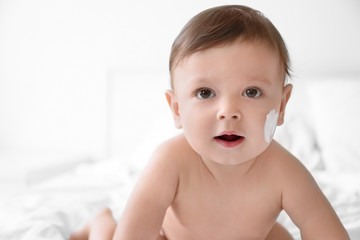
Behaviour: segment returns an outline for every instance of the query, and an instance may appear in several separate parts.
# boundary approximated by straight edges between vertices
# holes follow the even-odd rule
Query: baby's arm
[[[283,208],[289,215],[296,225],[300,228],[302,239],[306,240],[308,239],[347,240],[349,237],[346,231],[332,207],[326,198],[309,172],[305,169],[303,165],[295,159],[291,157],[290,163],[284,170],[285,179],[283,179],[284,189],[282,199]]]
[[[166,210],[173,200],[177,189],[178,179],[178,173],[174,159],[170,159],[173,154],[171,154],[172,148],[168,142],[160,146],[153,155],[148,165],[133,192],[131,196],[115,231],[114,239],[119,240],[124,239],[128,240],[145,239],[156,239],[159,235]]]

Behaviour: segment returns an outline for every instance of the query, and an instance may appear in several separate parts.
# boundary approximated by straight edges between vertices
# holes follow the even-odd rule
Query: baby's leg
[[[111,211],[109,208],[105,208],[101,210],[100,211],[91,222],[86,225],[80,230],[70,235],[70,240],[105,240],[109,239],[109,240],[113,239],[113,237],[115,230],[116,226],[116,222],[112,215]]]
[[[277,222],[276,222],[273,227],[270,231],[266,239],[267,240],[280,240],[278,239],[285,240],[293,240],[293,239],[291,235],[282,225]]]

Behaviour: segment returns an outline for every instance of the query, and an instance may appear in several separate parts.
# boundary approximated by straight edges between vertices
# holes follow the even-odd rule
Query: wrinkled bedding
[[[136,177],[130,167],[126,167],[118,161],[109,161],[90,163],[80,165],[71,171],[67,172],[41,183],[21,189],[3,196],[0,202],[0,239],[67,239],[70,233],[82,225],[88,220],[103,206],[108,206],[112,208],[115,216],[118,216],[131,190]]]

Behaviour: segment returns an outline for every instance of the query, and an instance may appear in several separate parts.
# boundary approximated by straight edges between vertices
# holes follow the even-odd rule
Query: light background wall
[[[245,4],[260,10],[273,22],[283,36],[287,44],[292,58],[295,77],[300,79],[309,76],[331,76],[360,75],[360,2],[356,0],[262,0],[232,1],[184,0],[180,1],[160,0],[147,1],[113,0],[0,0],[0,168],[5,169],[16,158],[13,170],[21,166],[57,163],[65,158],[73,160],[78,156],[100,159],[115,155],[112,132],[116,124],[109,109],[116,93],[112,93],[113,75],[131,76],[141,73],[164,76],[163,81],[167,81],[168,56],[172,42],[182,27],[193,15],[206,8],[224,4]],[[139,107],[133,97],[134,93],[125,96],[122,100],[135,109]],[[126,86],[128,79],[120,77],[121,85]],[[130,107],[124,115],[131,114]],[[49,158],[48,156],[67,156]]]

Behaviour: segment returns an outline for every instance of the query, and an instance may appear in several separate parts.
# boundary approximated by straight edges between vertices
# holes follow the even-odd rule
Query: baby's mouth
[[[223,135],[217,136],[214,138],[224,141],[231,142],[236,141],[244,137],[232,134],[228,135],[229,134],[225,134]]]
[[[234,134],[223,134],[215,137],[216,142],[222,146],[227,148],[231,148],[237,146],[243,142],[244,138],[245,137]]]

